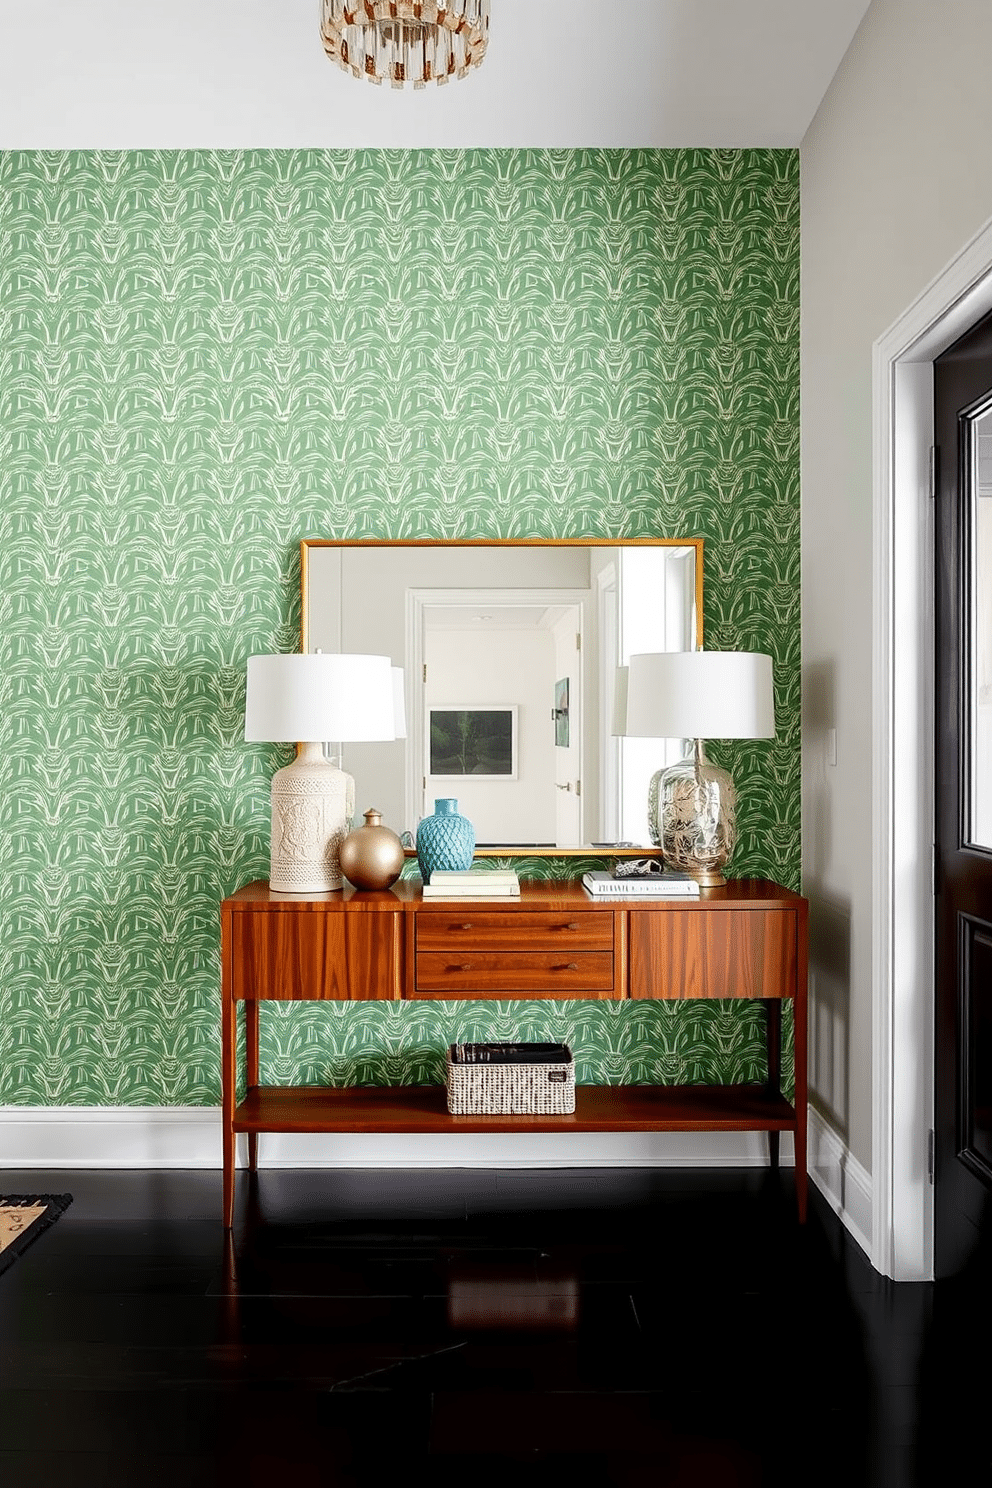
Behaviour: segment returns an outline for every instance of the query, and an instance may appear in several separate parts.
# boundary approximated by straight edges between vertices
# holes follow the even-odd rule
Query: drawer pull
[[[459,928],[464,931],[472,930],[474,927],[472,923],[463,923]]]
[[[569,963],[554,969],[560,970],[577,971],[579,968],[577,963]]]

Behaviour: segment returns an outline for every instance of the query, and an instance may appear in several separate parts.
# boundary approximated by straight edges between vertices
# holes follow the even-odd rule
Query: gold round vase
[[[365,825],[355,829],[345,838],[340,847],[340,865],[342,873],[357,888],[363,890],[385,889],[394,883],[399,876],[404,863],[404,851],[398,835],[382,824],[381,812],[373,807],[364,812]]]

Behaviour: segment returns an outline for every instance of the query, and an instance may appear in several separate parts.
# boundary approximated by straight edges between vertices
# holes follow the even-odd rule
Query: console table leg
[[[230,942],[229,927],[225,924],[222,939],[221,1055],[222,1123],[223,1215],[225,1228],[231,1229],[233,1221],[235,1172],[235,1134],[233,1128],[237,1089],[237,1032],[236,1003],[233,993],[233,975],[229,948]]]
[[[797,1210],[800,1224],[806,1222],[808,1185],[807,1170],[808,1066],[808,964],[806,904],[799,920],[799,951],[797,985],[794,1007],[794,1104],[796,1113],[795,1154],[795,1175]]]
[[[223,1189],[223,1204],[224,1226],[227,1230],[231,1230],[233,1226],[234,1204],[234,1183],[235,1179],[233,1150],[229,1158],[225,1149],[224,1160]]]
[[[259,1058],[259,1004],[257,1000],[247,1000],[245,1004],[246,1020],[246,1079],[248,1087],[258,1086],[260,1073]],[[257,1132],[249,1132],[248,1137],[248,1170],[253,1173],[257,1171],[258,1136]]]
[[[779,1095],[781,1087],[781,1001],[777,999],[765,999],[767,1067],[767,1083],[770,1091]],[[778,1169],[780,1160],[780,1133],[772,1130],[768,1135],[769,1162],[772,1169]]]
[[[226,1229],[230,1229],[233,1224],[233,1181],[235,1177],[235,1133],[233,1129],[233,1113],[238,1082],[238,1040],[236,1036],[235,1005],[229,996],[223,1000],[222,1025],[220,1029],[220,1082],[222,1086],[222,1111],[223,1133],[222,1137],[223,1167],[223,1213]]]

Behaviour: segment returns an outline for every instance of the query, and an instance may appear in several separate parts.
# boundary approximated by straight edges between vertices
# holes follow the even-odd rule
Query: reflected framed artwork
[[[517,773],[517,709],[515,705],[471,706],[447,705],[429,708],[429,772],[432,777],[449,778],[471,777],[482,780],[515,780]]]

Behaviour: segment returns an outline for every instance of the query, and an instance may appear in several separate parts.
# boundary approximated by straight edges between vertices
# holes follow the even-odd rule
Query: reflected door
[[[935,419],[939,461],[936,515],[935,677],[936,1007],[935,1036],[935,1266],[938,1277],[957,1273],[989,1248],[992,1217],[992,320],[990,316],[954,345],[935,363]]]
[[[482,606],[432,604],[423,608],[422,710],[424,729],[422,815],[430,815],[438,797],[453,797],[474,826],[477,846],[555,844],[555,749],[551,717],[556,661],[554,634],[546,622],[547,606],[488,602]]]
[[[554,741],[555,807],[555,842],[562,846],[580,846],[585,838],[582,822],[582,751],[581,646],[582,612],[580,606],[567,606],[552,626],[555,654],[555,678],[553,694],[553,718],[549,718]]]

